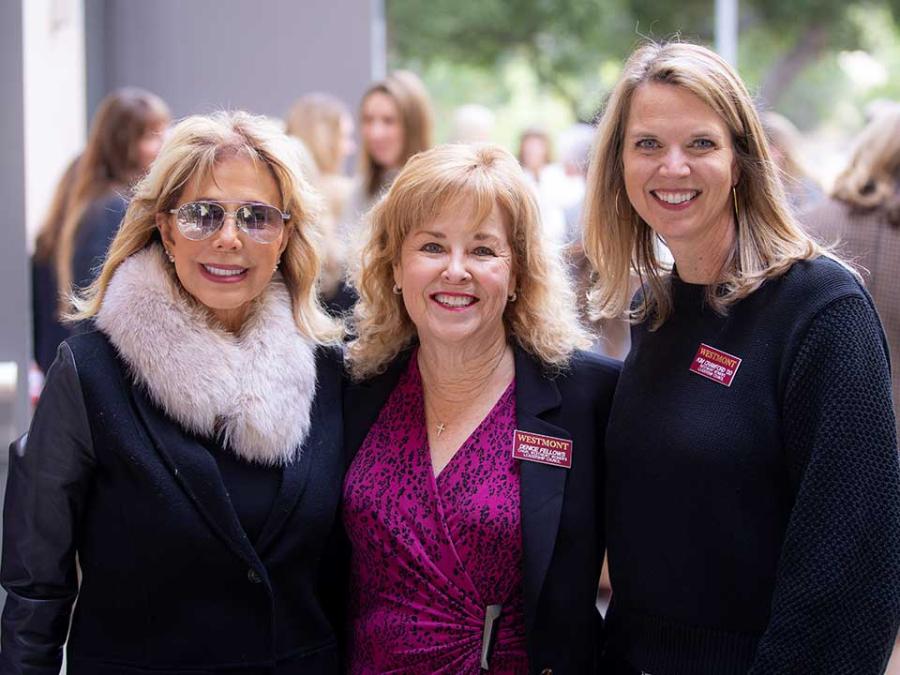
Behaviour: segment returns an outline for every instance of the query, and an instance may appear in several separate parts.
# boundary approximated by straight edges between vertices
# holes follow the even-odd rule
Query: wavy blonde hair
[[[185,187],[192,181],[202,181],[211,176],[218,162],[238,155],[247,157],[270,171],[279,189],[282,209],[292,217],[285,224],[286,247],[281,257],[280,270],[292,300],[292,312],[302,334],[319,343],[332,343],[339,338],[340,330],[320,305],[317,295],[316,282],[321,263],[316,219],[320,209],[320,198],[303,176],[301,155],[296,142],[285,135],[272,121],[240,111],[188,117],[175,126],[147,175],[138,183],[118,233],[112,242],[99,276],[81,297],[74,298],[75,312],[68,317],[72,320],[91,319],[99,311],[111,279],[118,268],[129,256],[160,240],[155,217],[175,207]],[[169,269],[173,277],[177,280],[174,270]]]
[[[900,226],[900,143],[900,107],[893,107],[878,114],[860,134],[855,143],[855,149],[847,166],[836,179],[832,193],[834,197],[858,209],[865,210],[884,208],[888,217],[888,222],[895,226]]]
[[[361,265],[353,275],[359,298],[353,318],[356,337],[347,347],[351,374],[359,380],[382,372],[396,355],[415,340],[416,329],[405,308],[402,296],[393,293],[393,266],[399,262],[402,244],[411,231],[434,220],[451,208],[471,208],[474,225],[484,221],[497,206],[505,221],[512,251],[512,271],[516,279],[516,301],[507,304],[503,317],[507,334],[523,348],[551,367],[565,367],[574,349],[590,346],[589,338],[577,319],[575,297],[557,252],[544,240],[536,199],[519,164],[511,154],[497,145],[457,145],[438,146],[411,158],[386,195],[369,214],[368,235],[361,254]]]
[[[648,82],[685,88],[717,113],[730,131],[734,155],[740,178],[735,188],[737,206],[735,247],[720,274],[718,282],[707,287],[706,302],[718,313],[725,314],[729,306],[752,293],[766,280],[783,274],[794,262],[829,254],[805,233],[792,216],[758,116],[747,89],[730,65],[709,48],[687,43],[673,42],[665,44],[650,43],[637,49],[627,61],[599,122],[589,174],[585,208],[586,218],[584,238],[585,252],[599,275],[590,297],[597,318],[614,318],[629,314],[631,271],[639,275],[644,290],[641,301],[630,313],[633,322],[650,319],[652,328],[658,328],[673,311],[667,267],[659,258],[655,233],[633,208],[625,194],[623,155],[624,138],[634,91]]]

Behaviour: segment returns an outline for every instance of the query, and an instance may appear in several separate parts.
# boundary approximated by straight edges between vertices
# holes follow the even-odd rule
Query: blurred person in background
[[[70,336],[70,330],[59,318],[59,290],[56,279],[55,259],[60,231],[67,212],[77,174],[80,155],[70,162],[57,186],[52,199],[50,208],[38,234],[31,265],[32,301],[33,357],[41,373],[46,373],[55,357],[59,343]]]
[[[565,175],[558,164],[553,163],[553,152],[551,139],[547,132],[537,127],[531,127],[522,132],[519,139],[518,159],[528,178],[535,189],[540,209],[543,233],[551,245],[560,248],[564,245],[566,237],[566,224],[563,209],[563,196],[565,189]]]
[[[463,143],[476,143],[489,142],[493,140],[496,118],[494,112],[485,106],[477,104],[467,104],[457,107],[453,114],[453,123],[452,142]]]
[[[585,123],[576,123],[559,134],[558,141],[560,163],[566,178],[566,188],[561,200],[562,202],[566,228],[565,241],[568,244],[581,241],[582,213],[590,154],[595,132],[593,126]]]
[[[395,71],[383,80],[374,84],[365,92],[360,105],[360,130],[361,142],[358,173],[341,223],[349,236],[355,235],[362,217],[389,187],[409,158],[432,145],[433,123],[432,105],[427,91],[420,78],[410,71]]]
[[[586,187],[586,180],[595,131],[592,125],[579,123],[562,132],[559,137],[560,159],[575,198],[564,211],[566,220],[565,255],[572,269],[578,310],[582,322],[592,328],[594,341],[593,350],[619,360],[624,359],[629,347],[629,323],[627,317],[592,319],[588,294],[594,282],[592,265],[585,254],[582,239],[583,207]],[[634,278],[634,289],[638,285]]]
[[[612,318],[632,309],[632,345],[618,383],[609,423],[605,473],[607,551],[613,593],[606,624],[608,661],[614,673],[874,675],[884,672],[900,619],[900,479],[887,344],[873,302],[851,268],[819,246],[798,225],[787,202],[750,95],[734,69],[711,49],[685,43],[649,44],[637,49],[626,63],[600,120],[589,179],[585,249],[598,271],[597,310]],[[674,268],[661,263],[653,241],[662,237],[674,257]],[[628,284],[633,269],[641,275],[642,289],[633,297]]]
[[[313,173],[310,178],[324,195],[327,209],[320,215],[320,224],[323,229],[323,269],[320,281],[320,292],[331,310],[339,313],[349,308],[352,304],[354,297],[344,283],[346,268],[346,256],[345,243],[338,233],[338,227],[351,193],[353,181],[343,173],[344,161],[356,151],[353,120],[346,106],[338,98],[326,93],[312,93],[302,97],[295,102],[286,118],[286,132],[302,141],[314,161]]]
[[[127,207],[131,186],[144,175],[157,155],[164,139],[164,134],[170,122],[169,109],[161,99],[152,93],[136,88],[125,88],[113,92],[102,100],[94,116],[86,146],[78,162],[70,196],[56,244],[55,266],[61,303],[56,303],[64,310],[70,309],[66,298],[73,290],[84,289],[93,281],[102,264],[111,241],[115,235]]]
[[[71,329],[60,322],[60,312],[70,309],[66,296],[74,290],[91,284],[124,214],[131,185],[144,174],[157,154],[170,119],[168,108],[157,96],[137,88],[127,88],[113,92],[101,102],[94,117],[86,148],[67,168],[58,184],[47,216],[38,235],[32,265],[32,294],[35,359],[41,371],[45,374],[56,353],[57,345],[71,333]]]
[[[348,666],[351,673],[453,674],[591,673],[598,655],[597,632],[602,623],[594,605],[603,551],[601,478],[605,425],[620,364],[579,350],[589,343],[575,316],[573,295],[555,251],[542,239],[535,195],[514,157],[498,146],[454,144],[436,147],[411,159],[388,193],[373,210],[358,283],[361,298],[355,309],[357,338],[348,346],[348,363],[358,383],[348,388],[345,409],[348,452],[355,454],[344,484],[343,518],[352,546]],[[546,442],[561,450],[545,456]]]
[[[810,232],[828,245],[834,246],[845,256],[859,264],[867,288],[874,300],[885,329],[891,354],[900,360],[900,219],[900,107],[885,107],[860,134],[848,164],[836,179],[830,198],[800,215],[801,220]],[[892,371],[894,409],[900,401],[900,363]]]
[[[318,185],[325,198],[328,211],[334,221],[338,221],[343,211],[352,186],[352,181],[343,171],[345,160],[356,151],[353,118],[344,103],[330,94],[317,92],[303,96],[294,103],[286,119],[286,133],[301,139],[312,155],[319,172]]]
[[[800,133],[792,122],[784,116],[772,111],[763,112],[760,116],[773,158],[779,169],[786,195],[795,214],[810,207],[824,198],[823,191],[817,182],[804,167],[805,163],[802,159],[802,141]]]
[[[59,674],[64,643],[68,675],[184,675],[188,673],[251,675],[338,674],[335,628],[340,622],[327,600],[347,582],[328,580],[337,566],[329,555],[344,469],[341,408],[342,370],[338,328],[317,302],[316,279],[319,263],[316,220],[319,197],[303,176],[296,144],[268,120],[238,112],[190,117],[175,126],[148,174],[139,182],[97,280],[75,302],[75,318],[93,327],[62,342],[25,441],[12,444],[5,501],[0,579],[7,593],[0,626],[0,675]]]

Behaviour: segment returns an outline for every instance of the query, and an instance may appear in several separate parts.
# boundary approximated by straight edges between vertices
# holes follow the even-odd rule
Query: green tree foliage
[[[602,57],[622,57],[637,40],[624,0],[477,0],[470,2],[455,0],[387,0],[389,50],[394,61],[430,66],[437,61],[491,68],[512,55],[523,56],[544,86],[567,102],[576,113],[589,114],[582,106],[586,81],[594,80]]]
[[[541,0],[386,0],[389,46],[393,62],[429,65],[441,61],[491,69],[513,54],[525,57],[543,86],[567,102],[575,113],[585,118],[585,91],[596,85],[598,64],[609,58],[621,59],[644,37],[663,39],[679,33],[683,38],[712,43],[714,26],[714,0]],[[778,46],[778,51],[748,55],[756,61],[748,69],[760,72],[760,62],[766,65],[758,83],[761,99],[775,106],[802,71],[831,51],[859,48],[862,38],[857,22],[848,20],[848,12],[865,5],[900,17],[900,0],[864,0],[854,3],[838,0],[740,0],[741,31],[763,31],[773,36],[767,43]]]

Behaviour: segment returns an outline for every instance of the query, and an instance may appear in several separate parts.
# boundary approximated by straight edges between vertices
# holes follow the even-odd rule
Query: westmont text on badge
[[[572,468],[572,452],[573,444],[571,440],[514,430],[513,458],[520,460],[536,462],[566,468]]]
[[[742,359],[705,344],[701,343],[690,367],[690,371],[729,387],[730,386],[741,363]]]

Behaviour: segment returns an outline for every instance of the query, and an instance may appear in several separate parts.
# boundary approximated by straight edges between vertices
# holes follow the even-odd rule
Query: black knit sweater
[[[607,442],[607,534],[613,597],[608,624],[608,653],[654,675],[873,674],[883,672],[900,619],[900,482],[887,348],[869,296],[848,272],[827,258],[795,264],[785,275],[764,285],[721,317],[703,304],[704,288],[672,279],[675,313],[655,332],[640,324],[632,329],[633,346],[621,374],[610,419]],[[698,357],[735,371],[713,380],[690,370],[704,368]],[[714,349],[699,352],[701,343]]]

